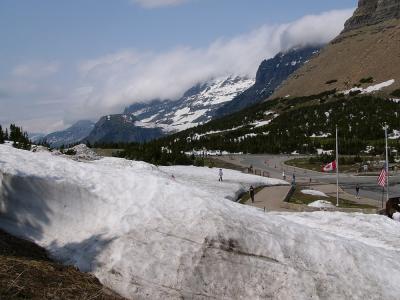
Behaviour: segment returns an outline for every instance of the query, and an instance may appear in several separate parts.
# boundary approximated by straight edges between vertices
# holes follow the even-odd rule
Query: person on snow
[[[356,186],[356,199],[360,199],[359,195],[360,187],[358,183]]]
[[[252,203],[254,203],[255,194],[254,187],[252,186],[250,186],[249,192]]]
[[[219,169],[219,181],[222,182],[223,180],[223,173],[222,169]]]

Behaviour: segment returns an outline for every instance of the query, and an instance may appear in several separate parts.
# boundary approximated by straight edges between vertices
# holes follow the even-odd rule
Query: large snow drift
[[[107,286],[132,299],[206,299],[210,298],[225,299],[316,299],[398,299],[400,292],[400,224],[382,216],[320,212],[311,214],[266,214],[254,208],[242,206],[231,201],[240,190],[252,185],[278,184],[282,182],[225,170],[224,183],[218,183],[218,170],[189,167],[160,168],[144,163],[109,158],[91,162],[78,162],[46,153],[32,153],[13,149],[7,146],[0,146],[0,227],[14,233],[34,240],[64,262],[74,264],[84,271],[91,271]]]

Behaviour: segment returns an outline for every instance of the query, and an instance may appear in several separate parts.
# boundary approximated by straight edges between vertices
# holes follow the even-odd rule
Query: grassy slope
[[[312,59],[295,73],[274,93],[273,97],[283,97],[287,95],[295,96],[300,95],[308,95],[318,93],[329,88],[335,88],[339,91],[348,89],[359,83],[361,78],[373,77],[375,84],[392,79],[397,81],[387,90],[399,89],[400,69],[397,67],[400,63],[400,58],[398,52],[400,33],[400,20],[397,19],[372,26],[368,26],[341,34],[328,45],[319,55]]]
[[[334,197],[326,197],[316,196],[304,194],[300,191],[309,187],[307,186],[298,186],[295,191],[293,195],[290,199],[291,204],[292,203],[299,204],[303,204],[307,205],[318,200],[325,200],[330,202],[334,205],[336,205],[336,198]],[[352,201],[340,198],[339,201],[339,207],[342,208],[346,208],[373,209],[377,207],[361,204],[358,204]]]
[[[97,279],[92,275],[80,272],[73,267],[64,266],[53,261],[48,258],[44,249],[30,242],[12,236],[0,230],[0,299],[123,299],[103,287]]]

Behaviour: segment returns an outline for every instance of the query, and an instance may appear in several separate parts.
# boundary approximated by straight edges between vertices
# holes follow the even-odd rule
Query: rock
[[[358,7],[353,16],[345,23],[345,27],[344,32],[360,28],[360,27],[372,25],[386,21],[392,19],[396,19],[400,18],[400,0],[359,0]]]

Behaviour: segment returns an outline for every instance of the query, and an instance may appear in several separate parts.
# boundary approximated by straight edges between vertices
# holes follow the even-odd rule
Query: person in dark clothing
[[[250,196],[252,203],[254,203],[255,193],[253,185],[252,187],[251,185],[249,190]]]
[[[356,186],[356,198],[359,199],[360,198],[359,195],[360,187],[358,183]]]

